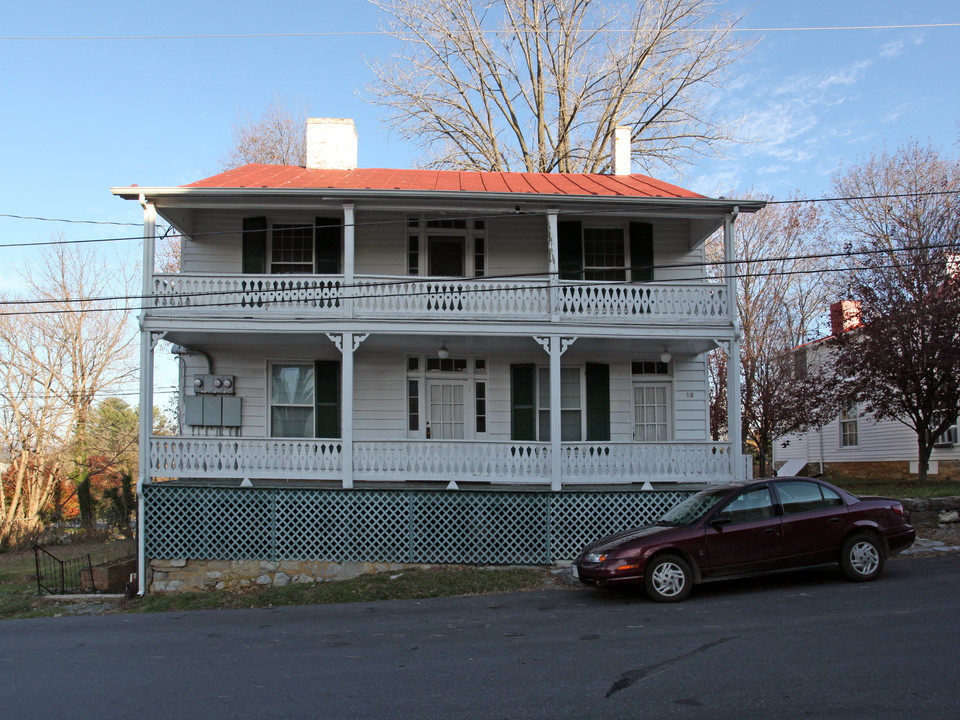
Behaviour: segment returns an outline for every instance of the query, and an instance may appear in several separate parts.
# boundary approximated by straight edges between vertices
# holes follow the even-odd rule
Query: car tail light
[[[892,505],[891,509],[895,513],[901,517],[905,517],[905,513],[902,504],[897,503],[897,504]]]

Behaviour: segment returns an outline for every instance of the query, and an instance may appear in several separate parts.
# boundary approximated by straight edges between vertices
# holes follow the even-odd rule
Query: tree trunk
[[[918,475],[917,482],[920,487],[925,487],[927,483],[929,460],[932,450],[932,444],[923,437],[929,433],[918,433]]]

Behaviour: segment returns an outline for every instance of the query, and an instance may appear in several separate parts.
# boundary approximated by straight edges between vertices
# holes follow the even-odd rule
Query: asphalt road
[[[849,584],[834,569],[702,586],[684,604],[659,606],[640,595],[569,588],[495,596],[254,610],[54,618],[0,622],[0,718],[486,718],[711,718],[960,718],[957,679],[960,674],[960,556],[892,561],[880,582]]]

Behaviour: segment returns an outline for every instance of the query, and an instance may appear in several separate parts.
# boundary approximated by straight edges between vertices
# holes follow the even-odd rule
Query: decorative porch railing
[[[233,478],[237,477],[336,479],[340,476],[342,445],[337,441],[282,439],[184,437],[156,436],[151,438],[149,464],[151,477]]]
[[[512,484],[550,484],[553,464],[550,444],[517,442],[382,440],[354,442],[353,448],[354,479],[370,481],[478,481]],[[178,437],[154,436],[150,448],[150,472],[152,477],[207,478],[321,479],[334,481],[342,477],[342,446],[338,441],[302,439]],[[742,476],[742,468],[734,468],[729,443],[678,442],[663,444],[620,443],[562,443],[559,472],[564,483],[581,485],[635,482],[723,482]]]
[[[326,317],[366,317],[426,320],[473,319],[580,322],[716,324],[728,320],[729,304],[724,285],[685,282],[632,284],[600,283],[562,283],[553,291],[547,282],[536,277],[507,280],[425,278],[403,278],[380,276],[361,276],[348,288],[338,276],[156,274],[153,280],[152,313],[220,316],[231,315],[278,317],[308,313]]]

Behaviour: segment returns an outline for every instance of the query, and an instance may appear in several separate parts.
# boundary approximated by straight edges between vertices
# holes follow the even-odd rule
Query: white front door
[[[437,380],[427,380],[427,437],[433,439],[464,439],[466,435],[466,419],[465,408],[467,383],[463,381]]]

